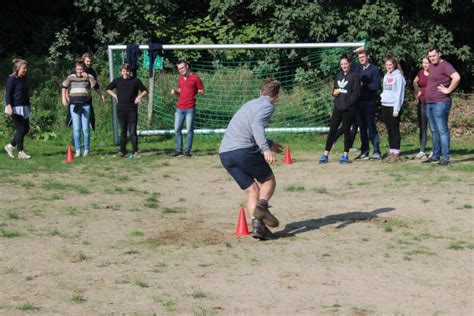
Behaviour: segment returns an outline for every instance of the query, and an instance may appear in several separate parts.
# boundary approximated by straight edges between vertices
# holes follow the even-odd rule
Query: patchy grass
[[[40,310],[40,307],[32,303],[27,302],[22,304],[21,304],[17,306],[17,309],[23,311],[27,312],[30,311],[36,311]]]
[[[89,259],[89,258],[84,252],[80,251],[79,251],[72,257],[71,261],[75,263],[77,262],[81,262]]]
[[[191,296],[195,299],[200,299],[208,297],[208,294],[203,291],[199,290],[194,290],[191,294]]]
[[[305,190],[304,186],[298,185],[297,185],[291,184],[293,185],[289,185],[284,188],[284,191],[289,192],[303,192]]]
[[[146,198],[144,205],[145,207],[154,209],[158,208],[158,204],[159,200],[158,199],[159,195],[157,193],[153,193],[152,195]]]
[[[129,235],[131,237],[143,237],[144,235],[144,233],[138,230],[136,230],[132,231]]]
[[[207,308],[200,306],[198,306],[198,307],[194,309],[193,314],[195,316],[215,316],[219,314],[217,312]]]
[[[182,213],[186,213],[186,208],[182,207],[164,207],[162,211],[165,214],[171,214]]]
[[[138,286],[142,288],[147,288],[151,286],[146,282],[142,280],[135,280],[133,283]]]
[[[165,295],[161,296],[156,295],[152,297],[153,301],[162,305],[163,306],[165,311],[170,313],[176,311],[176,303],[169,295]]]
[[[14,211],[10,211],[7,213],[7,217],[10,219],[15,219],[15,220],[19,219],[19,215]]]
[[[70,299],[71,302],[79,304],[82,303],[84,303],[86,300],[82,294],[73,294]]]
[[[450,243],[447,248],[447,249],[454,250],[462,250],[466,248],[469,249],[474,249],[474,243],[469,243],[461,240],[451,241]]]
[[[1,237],[10,238],[18,237],[22,235],[23,234],[19,231],[15,229],[8,229],[0,228],[0,235]]]
[[[312,191],[316,193],[323,194],[328,192],[326,188],[324,187],[316,187],[312,188]]]

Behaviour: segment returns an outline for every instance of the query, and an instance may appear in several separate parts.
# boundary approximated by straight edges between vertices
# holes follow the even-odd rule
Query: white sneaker
[[[80,150],[76,150],[75,156],[76,158],[81,156],[81,154]]]
[[[8,144],[4,146],[4,148],[10,158],[15,158],[14,155],[14,151],[15,147],[10,144]]]
[[[85,157],[89,156],[89,151],[87,150],[86,149],[83,153],[83,157]]]
[[[373,154],[370,158],[370,160],[382,160],[381,154],[379,153],[373,153]]]
[[[415,157],[417,159],[423,159],[427,157],[427,154],[424,152],[420,151]]]
[[[349,152],[357,152],[360,150],[356,148],[351,148],[350,147]]]
[[[31,156],[27,154],[23,151],[19,151],[21,152],[18,152],[18,158],[21,159],[31,159]]]

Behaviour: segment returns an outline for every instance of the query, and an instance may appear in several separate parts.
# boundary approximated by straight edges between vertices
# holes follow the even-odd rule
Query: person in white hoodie
[[[382,116],[388,132],[388,137],[390,150],[388,155],[385,159],[386,162],[395,162],[400,161],[400,144],[401,142],[399,125],[400,121],[400,116],[404,99],[406,82],[404,78],[399,65],[395,57],[391,56],[387,56],[385,59],[385,63],[386,73],[383,79],[383,91],[381,95],[382,111]]]

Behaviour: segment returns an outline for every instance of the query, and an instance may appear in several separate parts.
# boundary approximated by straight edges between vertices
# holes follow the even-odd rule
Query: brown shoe
[[[400,156],[399,154],[389,153],[389,155],[383,160],[386,162],[390,163],[399,162],[400,160]]]
[[[252,237],[256,239],[262,240],[272,240],[276,239],[276,237],[265,225],[262,221],[256,218],[255,218],[253,219],[252,220]]]
[[[270,227],[277,227],[279,224],[279,220],[272,214],[271,214],[269,210],[268,201],[264,200],[258,200],[254,215],[257,219],[262,220],[264,224]]]

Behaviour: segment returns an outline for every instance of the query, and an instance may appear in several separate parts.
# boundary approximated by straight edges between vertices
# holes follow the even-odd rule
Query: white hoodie
[[[383,91],[381,95],[381,102],[383,106],[393,107],[393,112],[399,113],[403,104],[405,91],[406,82],[400,70],[396,69],[390,73],[386,73],[383,79]]]

